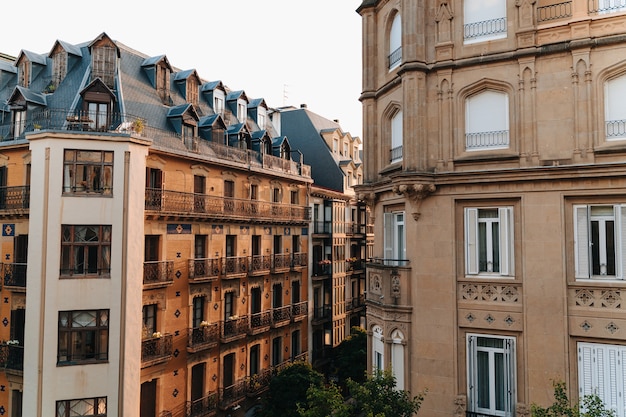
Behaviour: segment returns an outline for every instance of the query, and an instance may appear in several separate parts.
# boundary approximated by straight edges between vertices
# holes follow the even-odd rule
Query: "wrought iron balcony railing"
[[[300,319],[305,317],[308,313],[308,302],[306,301],[296,303],[292,304],[291,309],[292,307],[291,315],[294,320]]]
[[[210,392],[203,397],[199,399],[192,401],[187,401],[186,412],[186,417],[202,417],[211,416],[215,414],[217,409],[218,401],[218,392]]]
[[[271,259],[272,261],[271,255],[254,255],[250,257],[249,264],[249,275],[265,274],[270,272],[271,266]]]
[[[280,254],[273,254],[272,257],[273,258],[272,263],[272,271],[275,272],[286,271],[290,269],[291,261],[291,257],[289,253],[284,253]]]
[[[328,221],[314,221],[313,224],[313,233],[316,234],[330,234],[332,231],[332,222]]]
[[[200,258],[196,259],[188,259],[189,275],[189,279],[195,281],[209,281],[217,279],[220,275],[221,267],[221,260],[218,258]]]
[[[266,330],[270,327],[271,323],[271,310],[267,310],[258,313],[254,313],[250,315],[250,330],[251,334],[256,334]]]
[[[158,337],[149,338],[142,341],[142,350],[141,355],[142,367],[148,366],[166,361],[172,356],[173,348],[172,350],[173,344],[172,342],[173,338],[171,334],[168,334]]]
[[[403,144],[399,146],[395,147],[390,150],[390,161],[391,163],[396,162],[402,160],[403,156]]]
[[[16,287],[26,289],[27,263],[6,263],[2,265],[2,270],[4,285],[6,287]]]
[[[308,222],[310,218],[310,207],[254,200],[190,193],[152,188],[146,188],[145,210],[164,214],[183,215],[188,216],[190,212],[199,217],[234,219],[253,221],[298,222]]]
[[[537,22],[540,23],[559,19],[571,17],[572,15],[572,1],[567,1],[561,3],[544,6],[537,7]]]
[[[469,40],[499,34],[506,34],[507,28],[507,20],[505,16],[500,18],[470,23],[464,25],[464,39]]]
[[[272,377],[273,377],[273,371],[270,367],[270,369],[264,369],[257,373],[246,378],[246,390],[248,396],[257,396],[268,388]]]
[[[325,305],[317,307],[315,307],[313,311],[313,320],[323,321],[330,318],[332,314],[332,306],[328,304]]]
[[[332,274],[332,264],[330,263],[326,263],[322,261],[315,261],[314,259],[313,270],[313,276],[319,276],[324,277]]]
[[[0,212],[7,212],[24,211],[29,209],[30,201],[30,188],[29,184],[24,186],[8,186],[0,187]]]
[[[247,384],[245,379],[241,379],[230,386],[224,388],[220,388],[219,401],[219,407],[222,409],[226,409],[236,404],[243,399],[246,395],[246,390]]]
[[[302,268],[307,266],[308,257],[308,253],[304,252],[297,252],[292,254],[292,258],[291,265],[292,269]]]
[[[219,330],[219,323],[209,323],[206,325],[202,325],[198,327],[188,329],[188,347],[192,352],[196,352],[214,347],[218,344],[220,335]]]
[[[494,149],[499,148],[506,148],[509,144],[509,130],[503,130],[501,131],[477,132],[465,134],[466,140],[466,150]]]
[[[398,48],[391,52],[388,57],[388,68],[392,68],[401,62],[402,58],[402,47],[398,47]]]
[[[24,348],[23,346],[7,344],[0,344],[0,365],[6,369],[16,371],[23,371],[24,359]]]
[[[283,306],[284,307],[273,308],[271,312],[272,314],[272,326],[276,327],[284,325],[288,323],[291,319],[291,309],[292,311],[291,305]]]
[[[144,264],[144,271],[143,284],[158,284],[167,285],[173,283],[173,261],[145,261]]]
[[[222,258],[223,272],[225,278],[230,278],[242,276],[248,274],[248,257],[240,257],[235,256],[231,257],[226,257]]]
[[[243,337],[247,334],[249,327],[249,316],[243,316],[241,317],[233,317],[227,320],[221,322],[221,336],[222,342],[227,342]]]

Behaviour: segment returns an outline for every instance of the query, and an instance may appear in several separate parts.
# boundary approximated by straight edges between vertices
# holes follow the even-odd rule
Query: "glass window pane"
[[[477,405],[481,408],[490,408],[489,392],[490,388],[489,361],[489,356],[488,352],[479,351],[477,354],[477,379],[476,377],[477,385],[476,389],[477,397]]]

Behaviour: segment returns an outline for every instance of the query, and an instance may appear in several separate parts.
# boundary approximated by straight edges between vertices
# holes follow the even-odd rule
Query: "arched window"
[[[403,334],[400,330],[394,330],[391,335],[392,343],[391,355],[392,371],[396,379],[396,390],[404,390],[405,385],[404,374],[405,363],[404,342],[405,338]]]
[[[401,39],[402,35],[401,22],[401,17],[398,12],[394,17],[391,26],[389,34],[389,47],[388,66],[390,70],[396,68],[401,63],[402,59],[402,44]]]
[[[464,43],[468,44],[503,38],[507,36],[506,0],[464,0]]]
[[[499,91],[489,90],[485,90],[467,98],[465,102],[465,129],[466,145],[465,147],[467,151],[480,150],[505,149],[509,147],[509,125],[508,94]]]
[[[390,160],[391,163],[402,161],[403,157],[403,114],[401,110],[395,113],[391,119],[391,137]]]
[[[384,354],[383,331],[380,326],[373,326],[372,352],[372,370],[384,370]]]
[[[607,80],[604,85],[605,95],[605,128],[606,140],[620,140],[626,138],[626,74],[618,77]]]

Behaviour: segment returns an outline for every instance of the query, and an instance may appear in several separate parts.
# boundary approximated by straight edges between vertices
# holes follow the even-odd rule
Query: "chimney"
[[[339,119],[334,119],[333,121],[338,124],[339,124]]]
[[[300,105],[301,110],[302,109],[306,109],[307,108],[307,104],[304,103]]]

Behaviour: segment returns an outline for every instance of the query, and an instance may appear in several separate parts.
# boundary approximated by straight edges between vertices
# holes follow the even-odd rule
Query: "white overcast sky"
[[[99,2],[87,2],[83,0],[25,0],[3,2],[3,36],[0,42],[0,52],[15,56],[23,49],[38,53],[48,53],[57,39],[74,44],[90,41],[104,31],[113,39],[149,56],[165,54],[173,66],[183,70],[195,68],[204,80],[221,80],[233,90],[244,90],[250,98],[264,98],[270,107],[306,104],[311,111],[329,119],[338,119],[343,130],[362,138],[362,119],[361,104],[358,100],[361,90],[361,18],[355,11],[362,0],[192,0],[182,1],[110,0]]]

